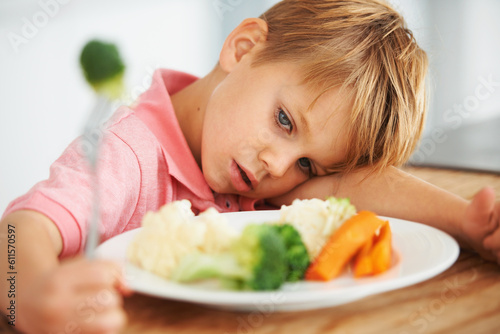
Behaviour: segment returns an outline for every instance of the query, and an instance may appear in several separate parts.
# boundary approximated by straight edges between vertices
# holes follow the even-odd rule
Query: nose
[[[263,164],[265,168],[269,174],[272,178],[277,179],[284,176],[288,169],[296,162],[298,158],[290,150],[273,148],[266,148],[259,153],[259,159]]]

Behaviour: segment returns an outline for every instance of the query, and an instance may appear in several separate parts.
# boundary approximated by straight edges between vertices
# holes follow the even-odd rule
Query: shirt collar
[[[177,119],[170,96],[197,80],[198,78],[192,75],[177,71],[162,69],[158,69],[153,75],[151,87],[146,92],[141,95],[135,108],[136,115],[149,127],[160,143],[167,162],[170,174],[189,189],[200,198],[213,201],[213,195],[200,169],[195,160],[183,134]]]

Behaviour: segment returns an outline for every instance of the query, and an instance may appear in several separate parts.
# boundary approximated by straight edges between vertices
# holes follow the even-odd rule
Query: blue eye
[[[307,158],[300,158],[298,161],[298,163],[301,168],[310,170],[311,168],[311,161]]]
[[[277,120],[279,124],[283,127],[289,132],[291,132],[293,128],[293,126],[290,120],[286,114],[282,109],[279,109],[277,115]]]

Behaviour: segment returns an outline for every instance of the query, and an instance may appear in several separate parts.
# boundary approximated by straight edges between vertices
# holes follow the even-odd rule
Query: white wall
[[[416,32],[417,40],[428,53],[430,64],[430,77],[431,96],[426,133],[437,127],[447,129],[474,123],[487,121],[492,118],[500,117],[500,19],[500,0],[392,0],[408,18],[409,27]],[[484,79],[493,85],[487,87],[483,85]]]
[[[1,0],[0,8],[0,213],[11,200],[24,193],[38,181],[48,177],[49,166],[72,140],[81,133],[87,115],[94,103],[94,95],[83,79],[78,62],[79,51],[88,40],[95,37],[112,41],[118,44],[127,66],[126,81],[129,100],[148,87],[152,71],[158,67],[166,67],[185,71],[200,76],[205,75],[215,64],[228,27],[245,16],[256,16],[274,1],[267,0],[216,0]]]
[[[127,65],[126,80],[130,98],[134,97],[148,86],[153,68],[166,67],[182,70],[201,76],[207,73],[216,63],[220,47],[226,35],[245,17],[257,16],[279,0],[18,0],[1,0],[0,8],[0,213],[4,210],[9,201],[25,192],[36,182],[48,176],[48,168],[72,139],[80,134],[88,112],[93,104],[93,94],[84,81],[79,69],[78,58],[81,47],[91,38],[97,37],[111,40],[119,45]],[[406,17],[418,40],[430,55],[433,91],[427,128],[450,125],[442,117],[446,111],[473,95],[478,85],[478,78],[491,76],[495,82],[500,82],[500,0],[390,0]],[[488,99],[481,100],[478,107],[462,124],[500,115],[500,86]]]

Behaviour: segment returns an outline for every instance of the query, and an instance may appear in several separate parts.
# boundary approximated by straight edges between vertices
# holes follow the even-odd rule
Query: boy
[[[122,108],[111,121],[104,138],[99,165],[102,207],[101,240],[139,226],[143,214],[173,200],[189,198],[196,213],[212,205],[221,211],[252,209],[263,204],[282,205],[296,198],[335,196],[349,197],[358,209],[370,209],[380,214],[422,222],[442,229],[456,237],[464,247],[472,247],[488,259],[497,260],[500,254],[499,203],[494,203],[494,194],[486,187],[469,203],[407,175],[394,167],[406,161],[416,145],[425,117],[424,79],[427,65],[425,53],[417,46],[401,17],[384,3],[372,0],[340,1],[284,0],[258,18],[244,20],[226,39],[216,67],[205,77],[198,79],[182,73],[162,70],[155,73],[151,87],[132,108]],[[114,333],[125,321],[120,296],[127,291],[117,267],[112,263],[75,258],[59,262],[60,258],[74,256],[80,252],[86,240],[86,221],[90,207],[90,190],[85,163],[75,141],[52,167],[50,179],[37,185],[27,194],[11,203],[2,221],[2,232],[11,224],[20,237],[16,240],[18,281],[18,328],[28,333],[59,332],[70,326],[84,333]],[[104,301],[91,316],[86,311],[86,300],[105,295]],[[4,251],[0,260],[2,272],[7,272]],[[2,292],[2,307],[8,306],[7,294]]]

